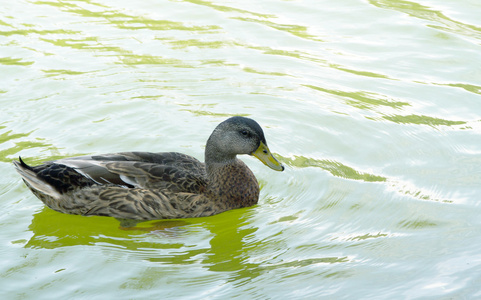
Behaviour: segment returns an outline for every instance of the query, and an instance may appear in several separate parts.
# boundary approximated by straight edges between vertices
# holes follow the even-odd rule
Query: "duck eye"
[[[247,130],[241,130],[240,132],[242,135],[247,137],[249,134]]]

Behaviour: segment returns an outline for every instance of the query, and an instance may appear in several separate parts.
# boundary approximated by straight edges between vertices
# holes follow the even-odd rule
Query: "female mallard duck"
[[[46,162],[34,167],[26,165],[22,160],[14,162],[16,168],[31,191],[50,208],[63,213],[84,215],[111,216],[119,219],[144,220],[201,217],[214,215],[232,209],[251,206],[258,202],[259,192],[259,185],[252,171],[235,155],[242,154],[253,155],[274,170],[283,171],[284,167],[276,160],[269,150],[261,127],[252,119],[237,116],[228,119],[218,125],[208,139],[205,150],[205,164],[186,154],[171,152],[158,153],[140,152],[130,152],[69,158]]]

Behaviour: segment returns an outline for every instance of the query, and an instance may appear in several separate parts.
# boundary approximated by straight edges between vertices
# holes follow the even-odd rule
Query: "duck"
[[[189,155],[176,152],[125,152],[73,157],[45,162],[36,166],[29,166],[20,158],[12,162],[28,188],[49,208],[62,213],[86,216],[107,216],[122,220],[146,221],[150,220],[192,218],[212,216],[229,210],[252,206],[258,203],[260,191],[259,184],[255,176],[245,163],[236,156],[244,154],[254,156],[274,171],[283,171],[284,167],[274,156],[269,149],[261,126],[254,119],[235,115],[217,125],[207,140],[204,156],[205,163]]]

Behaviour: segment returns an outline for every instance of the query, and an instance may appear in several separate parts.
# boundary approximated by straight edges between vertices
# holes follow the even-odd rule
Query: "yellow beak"
[[[257,158],[267,166],[274,170],[278,171],[282,171],[285,169],[284,168],[281,163],[279,163],[275,157],[272,154],[267,146],[262,142],[261,142],[257,150],[251,154]]]

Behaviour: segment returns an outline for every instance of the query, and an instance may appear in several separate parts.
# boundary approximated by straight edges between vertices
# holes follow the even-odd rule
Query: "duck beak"
[[[279,163],[275,157],[272,154],[267,146],[262,142],[260,142],[260,144],[257,150],[250,154],[257,158],[267,166],[274,170],[278,171],[282,171],[285,169],[284,168],[281,163]]]

